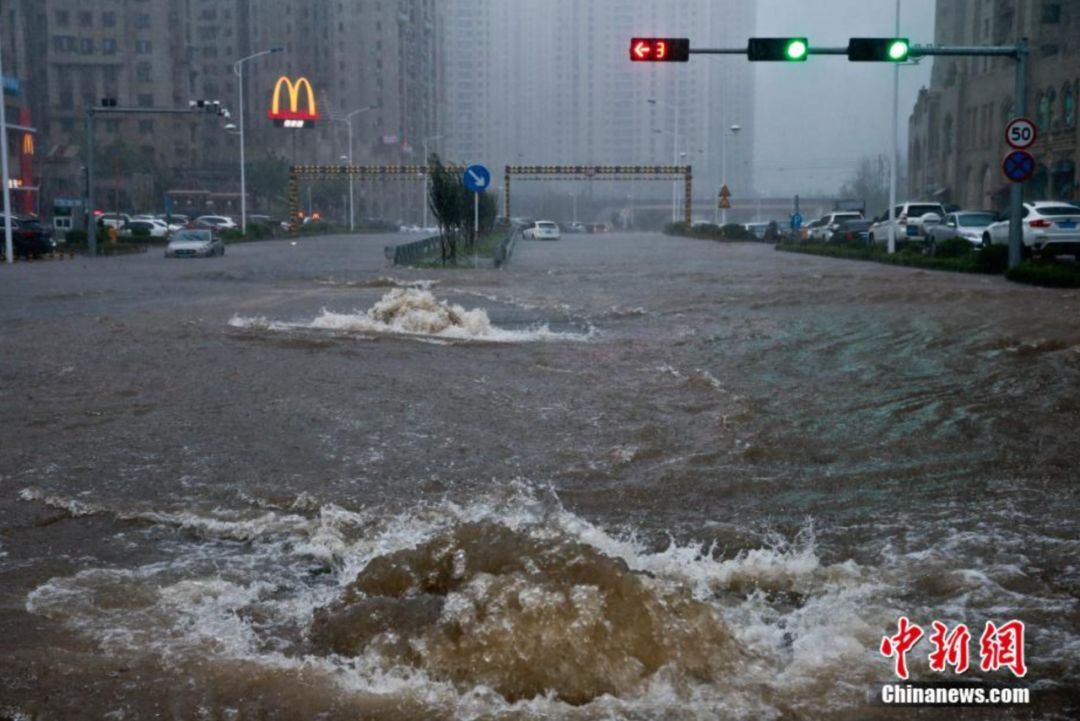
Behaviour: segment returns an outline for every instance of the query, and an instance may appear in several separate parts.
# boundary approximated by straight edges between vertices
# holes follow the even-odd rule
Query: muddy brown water
[[[1080,584],[1077,482],[1080,477],[1080,293],[1016,287],[996,278],[944,274],[784,254],[760,245],[725,245],[647,235],[610,235],[523,244],[508,271],[416,271],[384,268],[382,237],[236,246],[224,259],[166,262],[157,255],[0,268],[0,414],[6,432],[0,455],[0,718],[558,719],[1071,719],[1080,714]],[[902,614],[927,628],[934,619],[973,628],[972,657],[985,622],[1025,621],[1028,674],[970,671],[962,679],[1032,689],[1033,705],[991,708],[888,710],[874,700],[893,669],[877,649]],[[909,657],[914,681],[932,681],[925,640]],[[448,318],[459,325],[433,336],[401,332],[441,328]],[[367,314],[390,292],[395,311]]]

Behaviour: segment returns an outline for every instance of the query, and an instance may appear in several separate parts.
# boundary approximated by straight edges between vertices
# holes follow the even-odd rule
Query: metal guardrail
[[[497,246],[494,256],[494,264],[495,268],[500,268],[509,262],[521,233],[520,229],[516,228],[510,231],[506,238]]]
[[[413,264],[424,260],[434,252],[440,249],[441,236],[434,236],[419,241],[395,246],[385,246],[384,251],[387,260],[396,266]]]

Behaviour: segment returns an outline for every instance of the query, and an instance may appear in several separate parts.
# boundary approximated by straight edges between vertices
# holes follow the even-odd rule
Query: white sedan
[[[1024,203],[1023,215],[1023,238],[1024,246],[1037,252],[1051,250],[1067,254],[1080,253],[1080,206],[1054,201]],[[989,226],[984,235],[984,244],[1009,244],[1009,220],[1005,219]]]
[[[561,239],[561,233],[557,224],[550,221],[537,221],[524,229],[523,234],[523,238],[531,240],[552,240],[556,241]]]

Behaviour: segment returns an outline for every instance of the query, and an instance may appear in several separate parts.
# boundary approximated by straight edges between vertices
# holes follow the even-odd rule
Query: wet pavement
[[[0,411],[6,431],[0,463],[0,718],[24,718],[633,718],[910,718],[873,702],[893,668],[877,649],[902,614],[929,629],[933,619],[972,628],[974,666],[985,622],[1026,621],[1028,674],[968,672],[963,678],[1032,689],[1033,705],[920,711],[919,718],[1072,719],[1080,712],[1080,587],[1077,480],[1080,457],[1080,293],[1015,286],[997,278],[939,273],[780,253],[761,245],[613,234],[520,244],[510,268],[442,271],[387,268],[381,247],[403,237],[334,237],[231,246],[224,259],[166,260],[157,254],[0,267]],[[909,658],[914,681],[932,681],[926,639]]]

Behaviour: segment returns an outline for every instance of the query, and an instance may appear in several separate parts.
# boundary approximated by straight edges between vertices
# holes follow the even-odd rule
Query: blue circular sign
[[[791,216],[791,228],[794,230],[799,230],[803,222],[803,218],[800,214],[796,213]]]
[[[480,193],[486,190],[491,184],[491,173],[484,165],[472,165],[467,168],[464,173],[464,182],[468,190],[475,193]]]
[[[1003,171],[1005,175],[1011,182],[1022,183],[1028,180],[1034,175],[1036,168],[1036,162],[1033,156],[1025,150],[1018,150],[1008,154],[1005,158],[1002,165]]]

